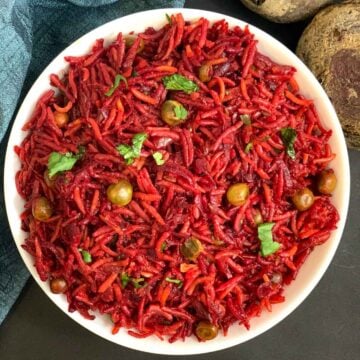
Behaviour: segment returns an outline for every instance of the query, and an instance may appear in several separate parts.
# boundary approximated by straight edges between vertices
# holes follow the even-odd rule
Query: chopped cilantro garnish
[[[113,95],[114,91],[117,89],[120,84],[121,81],[124,81],[126,85],[126,87],[128,86],[127,81],[127,80],[123,75],[119,74],[118,73],[115,77],[114,83],[110,89],[104,94],[109,97]]]
[[[89,252],[85,250],[79,249],[80,253],[81,251],[82,257],[85,263],[91,263],[92,261],[92,257],[90,253],[91,252]]]
[[[166,242],[163,242],[161,246],[161,252],[163,252],[167,247],[167,246]]]
[[[174,111],[176,118],[182,120],[186,119],[188,113],[184,106],[180,104],[181,105],[178,105],[174,106]]]
[[[250,142],[246,145],[245,149],[245,153],[249,153],[252,148],[253,148],[253,144],[254,143]]]
[[[140,283],[144,282],[145,279],[143,278],[136,278],[138,279],[132,278],[131,281],[133,285],[136,289],[140,288],[144,286],[145,285]]]
[[[147,134],[145,133],[141,133],[134,135],[132,139],[132,145],[122,144],[121,144],[116,147],[117,151],[121,154],[128,165],[132,164],[135,159],[140,157],[141,149],[145,140],[147,139]]]
[[[172,21],[170,16],[167,14],[166,13],[166,18],[169,24],[172,25]]]
[[[63,154],[62,154],[58,152],[52,152],[50,155],[48,159],[48,170],[49,178],[51,178],[59,172],[70,170],[71,170],[77,161],[78,160],[82,157],[85,151],[85,147],[79,146],[79,151],[76,155],[70,152]]]
[[[272,229],[275,224],[276,223],[263,223],[258,226],[258,236],[261,243],[260,245],[261,255],[265,257],[274,253],[280,248],[280,244],[278,242],[274,241],[273,242]]]
[[[129,282],[131,278],[126,274],[128,273],[122,273],[121,276],[121,283],[123,288],[125,288]]]
[[[170,283],[174,283],[174,284],[178,285],[179,289],[183,284],[183,282],[182,281],[178,279],[175,279],[167,277],[166,276],[165,280]]]
[[[292,157],[290,158],[295,159],[295,154],[294,143],[296,139],[297,134],[295,129],[291,128],[292,127],[289,127],[281,129],[281,137],[283,142],[286,147],[286,151],[289,157]]]
[[[250,115],[246,114],[242,114],[244,115],[240,115],[240,118],[245,125],[251,125],[251,119]]]
[[[165,163],[165,159],[164,161],[163,156],[161,152],[156,152],[152,154],[153,157],[157,165],[160,166],[164,164]]]
[[[178,90],[183,91],[188,94],[198,91],[199,89],[198,85],[194,82],[183,76],[179,74],[172,74],[174,75],[164,77],[163,80],[164,86],[165,84],[166,89],[171,90]]]

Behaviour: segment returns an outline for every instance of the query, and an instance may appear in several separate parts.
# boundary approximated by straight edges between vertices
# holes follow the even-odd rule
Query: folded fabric
[[[63,49],[82,35],[102,24],[124,15],[144,10],[168,7],[183,7],[184,0],[42,0],[0,0],[0,82],[1,86],[0,107],[0,141],[2,140],[12,119],[17,105],[22,99],[35,79],[50,61]],[[24,266],[19,256],[12,240],[5,213],[2,184],[1,183],[0,205],[0,324],[5,317],[21,290],[29,275]],[[1,170],[3,168],[2,161],[0,161]]]

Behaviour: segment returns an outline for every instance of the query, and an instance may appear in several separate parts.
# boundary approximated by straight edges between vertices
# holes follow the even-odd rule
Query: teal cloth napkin
[[[182,7],[185,1],[180,0],[38,0],[0,0],[0,141],[2,140],[13,117],[15,109],[36,78],[46,66],[58,53],[83,34],[109,21],[124,15],[144,10],[169,7]],[[8,227],[4,206],[3,191],[1,191],[0,200],[0,323],[1,323],[19,294],[29,275],[22,262],[17,252]]]

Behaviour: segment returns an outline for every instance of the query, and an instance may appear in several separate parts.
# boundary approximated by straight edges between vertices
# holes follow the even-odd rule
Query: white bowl
[[[206,353],[223,349],[242,343],[268,330],[289,315],[309,294],[317,284],[330,264],[341,238],[347,214],[350,189],[350,176],[348,154],[341,126],[334,110],[326,94],[309,69],[287,48],[271,36],[251,25],[250,29],[259,42],[258,50],[278,63],[292,65],[298,70],[296,77],[302,92],[306,96],[313,99],[323,124],[334,131],[330,141],[333,150],[337,155],[332,165],[338,175],[338,184],[332,200],[339,212],[340,218],[337,230],[332,232],[330,239],[323,245],[315,249],[302,268],[297,278],[285,291],[286,301],[281,304],[274,305],[271,313],[264,312],[261,317],[251,320],[251,329],[247,330],[237,325],[231,327],[226,337],[220,335],[214,340],[200,344],[195,337],[187,338],[185,342],[179,341],[172,344],[154,337],[140,339],[132,337],[123,329],[116,336],[111,333],[112,325],[108,317],[98,315],[94,321],[85,320],[79,313],[69,313],[65,296],[54,295],[49,291],[48,283],[41,281],[33,264],[33,258],[21,247],[27,234],[21,230],[20,214],[23,210],[23,202],[16,190],[14,177],[21,164],[13,150],[14,146],[20,143],[26,134],[20,128],[31,115],[39,96],[49,88],[49,74],[63,72],[67,66],[63,57],[67,55],[78,56],[87,53],[96,39],[103,38],[110,42],[115,39],[118,32],[127,33],[131,31],[140,32],[149,26],[160,27],[167,22],[165,14],[181,12],[186,20],[193,20],[203,16],[211,21],[224,19],[232,26],[245,27],[246,23],[235,18],[212,12],[190,9],[161,9],[137,13],[117,19],[97,28],[73,43],[56,57],[41,74],[30,90],[20,108],[14,123],[9,139],[5,161],[4,182],[6,208],[13,237],[22,258],[37,283],[54,303],[71,318],[87,329],[100,336],[117,344],[134,349],[152,353],[178,355]]]

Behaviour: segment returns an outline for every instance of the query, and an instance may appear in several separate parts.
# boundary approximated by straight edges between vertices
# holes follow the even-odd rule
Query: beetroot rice
[[[301,266],[313,249],[328,239],[338,220],[338,214],[327,195],[315,194],[315,203],[308,211],[298,212],[290,198],[299,188],[313,187],[315,178],[335,156],[328,143],[332,132],[322,126],[312,101],[303,97],[294,78],[295,68],[275,63],[257,51],[256,40],[248,28],[229,28],[224,19],[211,25],[204,17],[193,23],[185,22],[181,14],[176,14],[161,30],[150,28],[136,37],[132,45],[127,45],[121,32],[110,46],[105,47],[102,39],[96,41],[90,54],[79,57],[66,57],[70,69],[63,78],[51,74],[50,83],[59,91],[48,90],[38,101],[32,117],[25,124],[26,138],[15,150],[21,161],[21,169],[16,176],[17,190],[26,202],[21,219],[28,236],[23,246],[34,258],[37,271],[43,281],[61,277],[66,280],[69,312],[78,311],[86,318],[94,319],[93,310],[108,315],[114,323],[113,333],[124,327],[135,337],[145,337],[154,334],[171,342],[191,336],[199,320],[208,320],[225,333],[234,322],[249,328],[251,319],[284,300],[283,288],[294,280]],[[53,187],[49,187],[43,179],[50,153],[77,153],[80,145],[85,153],[72,169],[57,176]],[[259,252],[260,245],[253,216],[259,211],[264,222],[273,222],[272,236],[281,246],[277,253],[264,257]],[[182,102],[188,113],[187,120],[181,126],[170,127],[160,119],[161,104],[168,98]],[[135,187],[131,203],[123,207],[112,205],[106,195],[107,186],[125,178]],[[119,144],[130,144],[133,134],[147,133],[140,157],[128,166],[116,148]],[[161,80],[177,72],[196,83],[200,90],[188,94],[182,91],[168,91]],[[227,203],[225,194],[229,186],[237,182],[248,183],[251,193],[243,206],[233,206]],[[31,212],[32,202],[40,196],[48,198],[55,210],[47,221],[34,220]],[[181,254],[180,247],[191,236],[200,240],[204,249],[196,260],[190,261]],[[288,156],[279,131],[287,126],[296,130],[295,160]],[[205,64],[213,66],[212,79],[206,83],[199,81],[198,68]],[[68,113],[70,121],[60,129],[54,119],[54,111]],[[126,78],[110,96],[106,96],[118,73]],[[162,154],[165,164],[158,167],[151,155],[156,151]],[[92,262],[85,262],[79,249],[89,251]],[[124,276],[134,280],[124,284]]]

